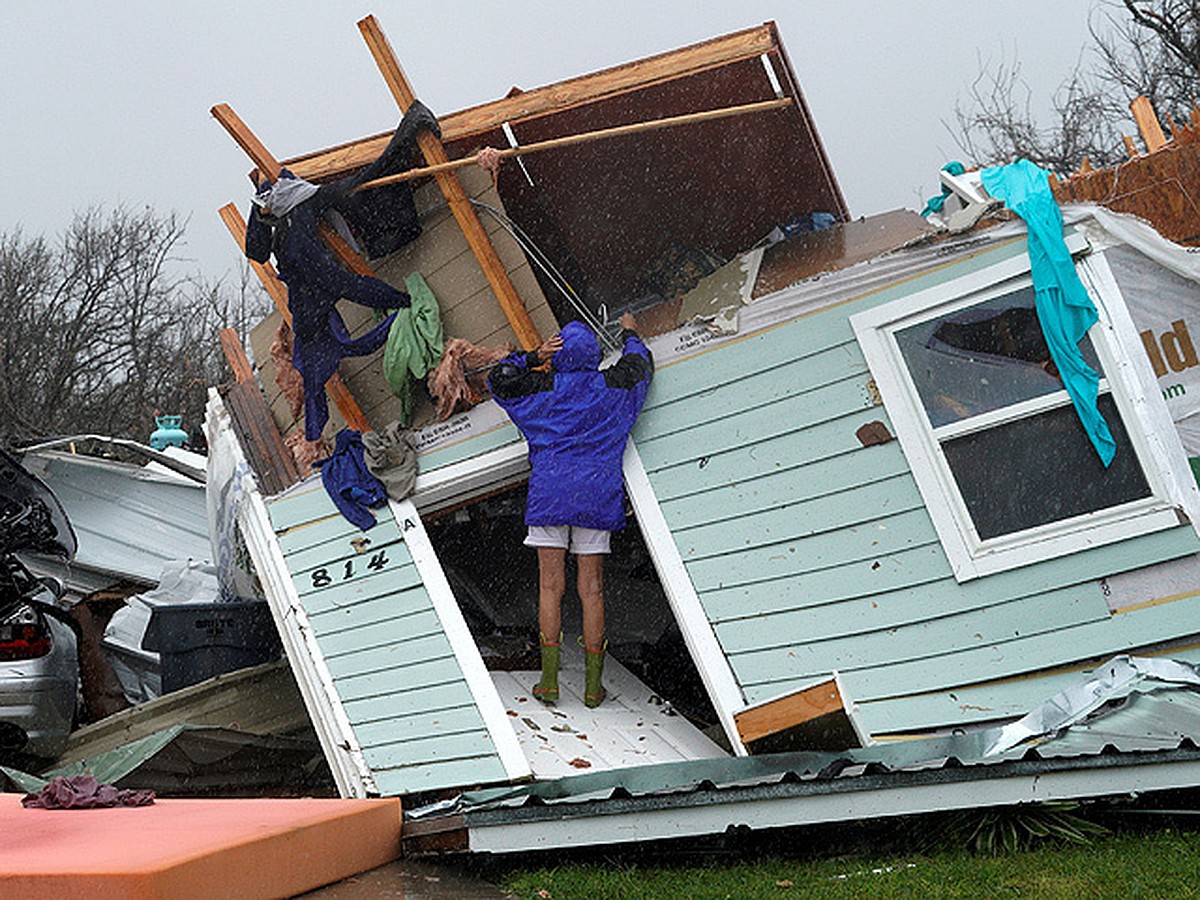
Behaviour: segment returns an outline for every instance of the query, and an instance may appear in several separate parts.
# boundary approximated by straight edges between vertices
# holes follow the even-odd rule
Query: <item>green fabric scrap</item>
[[[413,388],[440,362],[443,351],[443,332],[437,300],[421,274],[414,272],[405,279],[405,287],[411,299],[411,306],[397,311],[389,333],[383,356],[383,373],[393,393],[400,401],[400,421],[406,426],[410,424],[416,401]]]

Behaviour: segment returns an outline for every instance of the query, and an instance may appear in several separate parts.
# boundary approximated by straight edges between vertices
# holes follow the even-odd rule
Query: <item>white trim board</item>
[[[408,548],[490,736],[509,780],[523,780],[531,777],[532,773],[499,695],[470,632],[415,506],[410,500],[398,501],[391,500],[389,509]]]
[[[247,477],[244,501],[238,512],[238,522],[266,595],[270,610],[310,718],[341,797],[360,798],[379,794],[350,723],[343,710],[330,674],[325,664],[276,538],[264,500],[253,479]],[[233,430],[229,413],[215,390],[210,390],[206,422],[210,445],[225,444],[240,463],[246,461]]]
[[[994,772],[979,778],[950,782],[895,784],[863,790],[833,782],[826,792],[787,797],[756,796],[746,799],[716,795],[709,801],[627,811],[603,810],[594,815],[565,815],[507,823],[467,824],[469,851],[499,853],[562,848],[564,834],[569,834],[572,846],[606,846],[621,842],[636,842],[719,834],[734,826],[764,829],[866,820],[934,812],[1119,795],[1192,787],[1200,782],[1200,761],[1166,761],[1162,762],[998,775]]]
[[[687,646],[716,711],[721,725],[737,756],[746,756],[748,752],[742,743],[733,716],[745,706],[745,698],[700,601],[661,509],[634,443],[631,437],[626,444],[623,463],[627,492],[664,590]]]

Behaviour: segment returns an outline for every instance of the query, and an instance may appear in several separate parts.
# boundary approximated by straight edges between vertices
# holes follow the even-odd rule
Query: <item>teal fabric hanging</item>
[[[984,169],[981,173],[984,188],[1024,220],[1028,230],[1028,245],[1037,314],[1051,355],[1086,433],[1106,468],[1115,456],[1116,444],[1097,406],[1098,376],[1085,360],[1078,344],[1098,318],[1097,311],[1079,277],[1063,237],[1063,219],[1049,186],[1048,173],[1026,159],[1006,166]]]
[[[400,401],[399,420],[406,426],[410,424],[416,403],[414,389],[439,362],[443,352],[443,332],[438,304],[434,295],[421,274],[414,272],[405,279],[405,288],[411,298],[411,307],[397,310],[387,338],[383,359],[383,373],[393,393]]]
[[[920,214],[924,218],[932,214],[941,212],[945,202],[952,192],[948,186],[943,185],[941,193],[929,199]],[[964,174],[965,168],[961,162],[951,161],[943,166],[941,170],[956,176]]]

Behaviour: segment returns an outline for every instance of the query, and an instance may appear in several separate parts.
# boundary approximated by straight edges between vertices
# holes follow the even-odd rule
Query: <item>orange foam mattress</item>
[[[399,856],[401,813],[399,799],[359,800],[315,799],[161,799],[146,807],[69,810],[24,809],[20,804],[21,794],[0,794],[0,898],[101,900],[105,898],[255,898],[288,897],[387,863]]]

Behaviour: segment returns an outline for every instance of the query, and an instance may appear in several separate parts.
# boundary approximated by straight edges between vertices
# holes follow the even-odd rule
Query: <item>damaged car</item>
[[[79,674],[76,633],[63,612],[55,604],[63,594],[63,583],[51,577],[35,577],[20,556],[27,553],[69,561],[76,551],[76,539],[65,512],[49,487],[0,450],[0,759],[21,756],[54,757],[64,749],[76,716]]]

